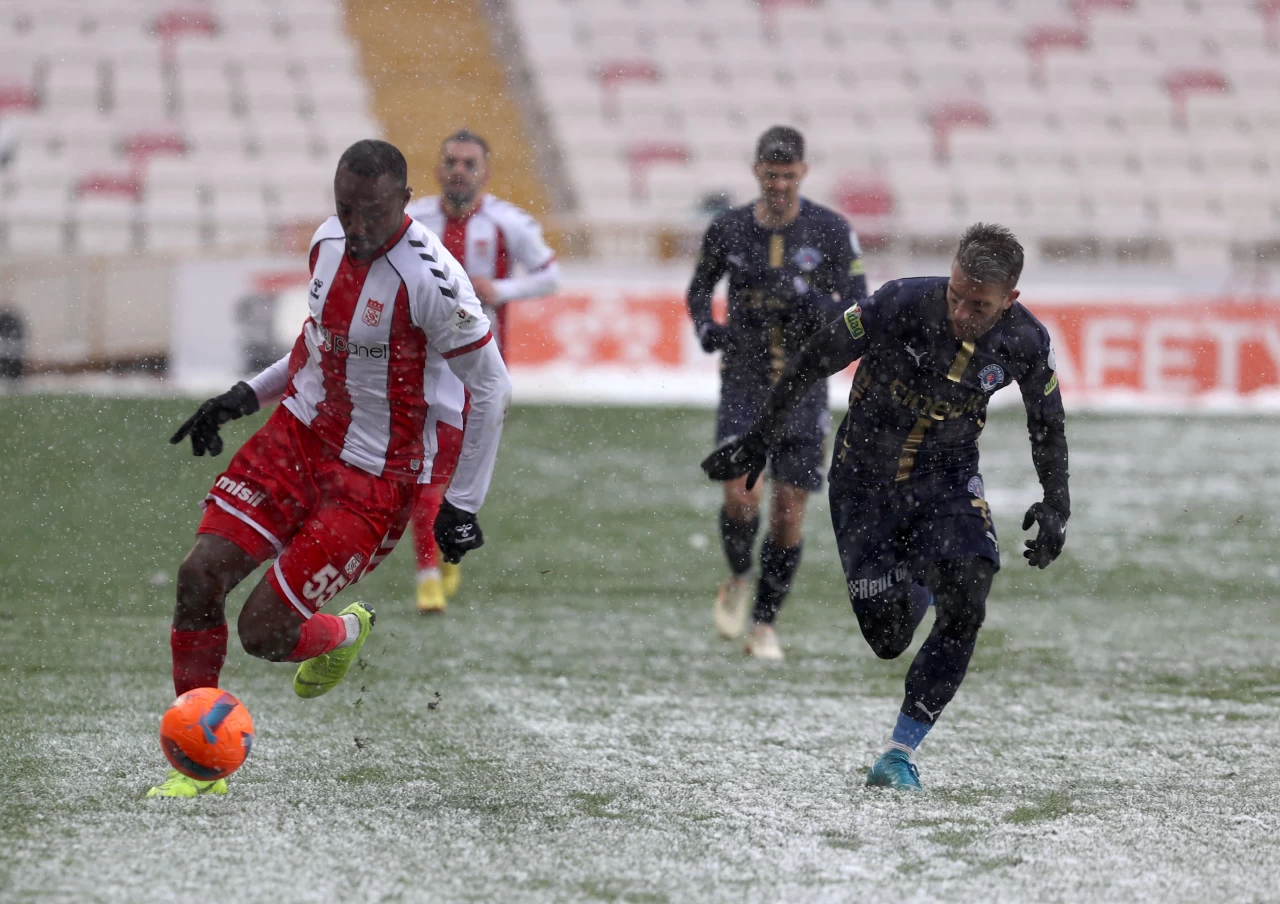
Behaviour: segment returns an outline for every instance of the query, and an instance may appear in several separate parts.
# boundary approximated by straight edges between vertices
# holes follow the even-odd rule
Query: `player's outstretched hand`
[[[1065,543],[1067,516],[1050,504],[1043,502],[1037,502],[1030,507],[1023,518],[1022,530],[1028,530],[1038,522],[1039,528],[1038,534],[1035,538],[1025,541],[1024,557],[1028,560],[1029,565],[1043,569],[1049,565],[1060,555]]]
[[[709,353],[729,348],[732,343],[732,336],[728,326],[714,321],[708,321],[697,328],[698,339],[704,351]]]
[[[475,514],[461,510],[445,499],[442,503],[434,525],[434,535],[438,546],[445,561],[450,564],[457,564],[467,552],[480,548],[484,543],[483,535]]]
[[[763,437],[757,432],[749,431],[740,437],[732,437],[726,440],[701,462],[702,468],[711,480],[724,481],[732,480],[747,475],[746,489],[752,489],[764,468],[767,460],[768,447]]]
[[[220,426],[229,421],[258,412],[259,404],[256,394],[248,384],[242,381],[223,394],[205,401],[191,417],[186,420],[170,439],[170,444],[177,444],[190,435],[194,456],[201,456],[207,452],[212,456],[218,456],[224,447],[219,432]]]

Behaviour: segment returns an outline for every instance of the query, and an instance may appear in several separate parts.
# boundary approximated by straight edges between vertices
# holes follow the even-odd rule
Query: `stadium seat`
[[[105,194],[83,193],[81,198],[72,205],[71,214],[76,250],[90,254],[122,254],[137,250],[136,234],[137,230],[138,206],[134,198],[119,194]]]

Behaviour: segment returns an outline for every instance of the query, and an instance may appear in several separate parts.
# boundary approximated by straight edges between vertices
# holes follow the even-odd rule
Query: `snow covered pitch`
[[[289,668],[250,660],[234,642],[222,683],[254,712],[258,743],[225,799],[143,801],[166,768],[155,733],[170,696],[168,633],[175,567],[190,543],[199,499],[227,458],[197,460],[164,442],[191,403],[8,396],[0,410],[0,901],[585,901],[1275,901],[1280,838],[1280,422],[1259,419],[1071,418],[1074,513],[1063,558],[1045,573],[1022,564],[1017,521],[1038,494],[1021,417],[998,414],[985,432],[983,468],[1006,559],[967,683],[921,751],[922,796],[866,791],[861,776],[892,725],[909,656],[883,664],[864,647],[843,590],[823,500],[813,507],[799,583],[780,620],[788,661],[779,669],[748,661],[711,631],[710,602],[723,567],[714,532],[719,493],[696,469],[712,432],[709,411],[514,408],[483,526],[490,545],[466,561],[464,591],[442,619],[413,613],[410,549],[402,549],[358,591],[378,610],[378,628],[347,684],[318,701],[296,699]],[[225,428],[232,450],[262,418]]]

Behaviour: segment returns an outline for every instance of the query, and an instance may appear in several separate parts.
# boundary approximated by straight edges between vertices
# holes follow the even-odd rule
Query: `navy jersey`
[[[688,295],[688,305],[696,328],[711,322],[711,298],[716,285],[727,274],[729,343],[722,356],[722,383],[725,391],[733,391],[760,402],[788,360],[812,333],[822,328],[851,302],[866,297],[866,284],[855,236],[843,216],[802,198],[797,219],[775,230],[761,225],[754,215],[755,202],[723,213],[708,227]]]
[[[974,342],[956,339],[947,320],[947,277],[902,279],[885,284],[867,302],[849,307],[842,317],[846,351],[860,362],[851,391],[849,409],[837,435],[829,479],[898,485],[940,472],[977,473],[979,455],[977,442],[986,421],[988,400],[997,391],[1017,381],[1027,412],[1038,473],[1046,466],[1055,471],[1049,446],[1062,436],[1062,477],[1065,489],[1065,420],[1048,330],[1022,305],[1015,301],[990,330]]]

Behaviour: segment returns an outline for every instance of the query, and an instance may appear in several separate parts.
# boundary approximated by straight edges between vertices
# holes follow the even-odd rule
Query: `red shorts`
[[[310,618],[343,588],[360,580],[390,554],[407,527],[415,499],[415,483],[376,476],[347,464],[309,428],[281,405],[266,422],[241,448],[215,482],[203,504],[204,514],[196,533],[216,535],[230,541],[260,562],[277,559],[266,577],[279,597],[294,606],[304,618]]]

